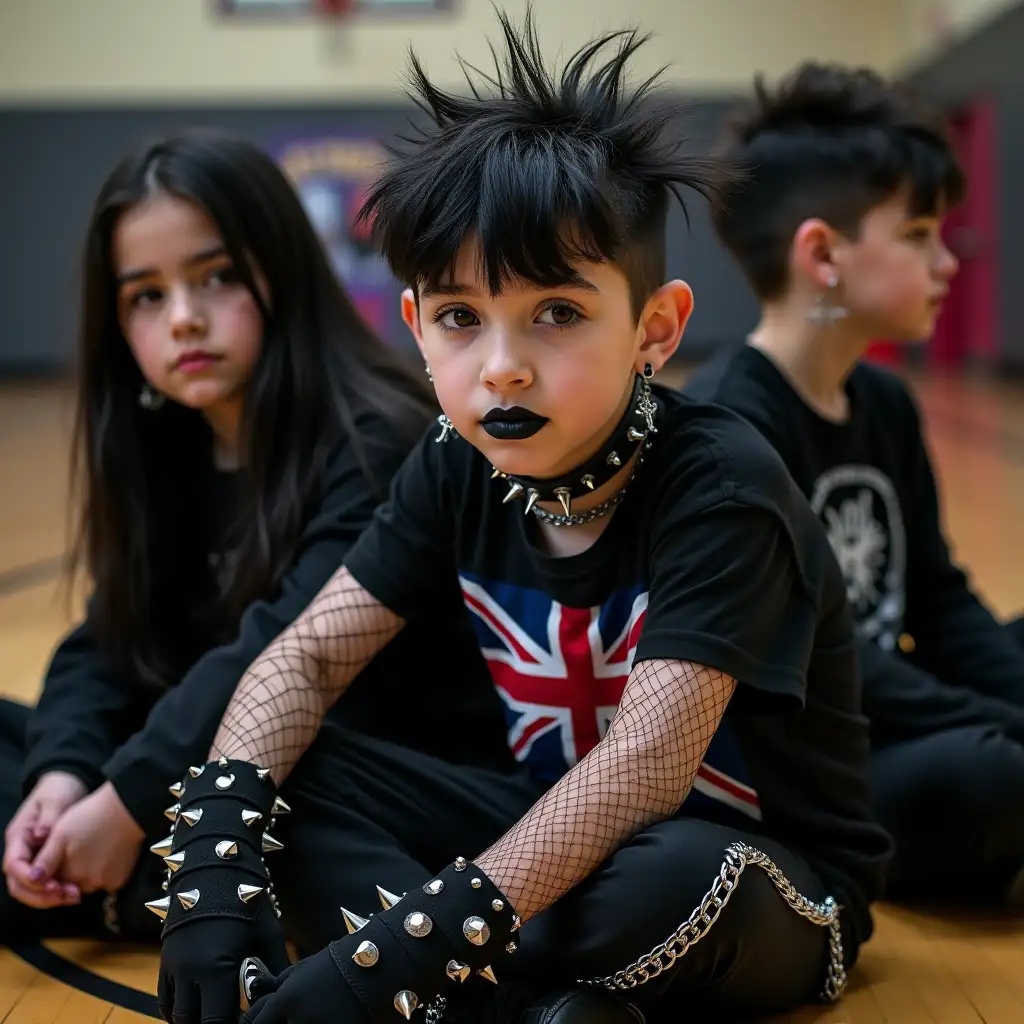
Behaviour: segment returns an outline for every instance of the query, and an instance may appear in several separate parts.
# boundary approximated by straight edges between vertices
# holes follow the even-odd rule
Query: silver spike
[[[390,909],[402,899],[402,897],[390,892],[378,885],[376,888],[381,903],[386,911]]]
[[[166,918],[170,907],[170,896],[165,896],[160,899],[146,902],[145,906],[162,920]]]
[[[622,463],[620,458],[616,452],[612,451],[608,456],[606,460],[608,464],[613,466],[620,467]]]
[[[366,926],[369,922],[369,918],[364,918],[347,910],[345,907],[340,907],[348,934],[352,934]]]
[[[511,485],[509,490],[503,500],[503,503],[507,503],[512,500],[519,498],[524,493],[524,488],[522,484],[514,481]]]
[[[250,827],[262,820],[262,814],[253,810],[243,809],[241,813],[242,820],[245,825]]]
[[[468,979],[471,973],[471,969],[469,965],[453,959],[449,961],[446,967],[446,973],[449,978],[454,981],[456,980],[463,984]]]
[[[571,516],[571,492],[569,488],[562,487],[555,489],[554,493],[561,503],[565,516]]]
[[[403,1015],[407,1020],[411,1020],[413,1013],[419,1005],[419,1000],[416,994],[409,990],[401,990],[394,998],[394,1005],[397,1011]]]
[[[463,857],[459,856],[455,858],[454,867],[455,871],[460,872],[465,870],[467,866],[467,860]]]
[[[373,966],[379,961],[379,951],[375,944],[369,941],[362,941],[352,956],[352,960],[359,966],[368,968]]]
[[[257,770],[257,776],[260,781],[264,781],[269,777],[271,773],[269,768],[261,768]]]
[[[506,474],[495,467],[492,467],[491,479],[505,478]]]
[[[225,860],[232,859],[238,855],[238,847],[236,842],[230,840],[226,840],[216,843],[215,852],[217,857]]]
[[[589,474],[585,474],[581,479],[581,482],[590,490],[595,490],[595,481],[593,475]]]
[[[196,904],[200,897],[200,892],[197,888],[177,894],[177,898],[184,909],[191,910]]]
[[[201,818],[203,813],[202,808],[196,808],[198,809],[183,811],[180,816],[190,827],[196,825]]]
[[[276,795],[275,797],[271,812],[274,815],[281,815],[291,813],[291,808],[283,799]]]
[[[647,435],[645,433],[638,430],[634,427],[630,426],[627,432],[627,437],[629,441],[636,443],[645,439]]]
[[[161,858],[165,857],[172,852],[173,846],[173,836],[169,836],[164,839],[154,844],[150,847],[150,851]]]
[[[225,756],[221,756],[218,761],[218,766],[222,769],[228,768],[229,764],[228,760]]]
[[[184,786],[181,782],[177,782],[168,787],[169,792],[175,800],[180,800],[180,799],[184,792]]]
[[[503,901],[499,899],[494,899],[492,902],[492,908],[495,912],[499,912],[503,910],[505,905]]]
[[[284,848],[284,844],[279,841],[268,833],[264,832],[262,839],[262,852],[275,852]]]
[[[234,783],[236,777],[232,774],[218,777],[215,781],[216,788],[223,791],[229,789]]]
[[[477,973],[488,981],[496,985],[499,984],[492,967],[489,965],[484,968],[477,971]]]
[[[164,810],[164,816],[168,818],[172,823],[176,822],[180,808],[180,803],[175,803]]]
[[[439,879],[434,879],[427,883],[423,887],[423,893],[430,895],[437,895],[444,890],[444,882]]]
[[[192,778],[197,778],[202,775],[205,770],[205,764],[200,766],[190,766],[188,770]]]
[[[177,872],[185,861],[185,852],[181,851],[164,857],[163,859],[168,868],[171,873]]]
[[[468,941],[475,945],[480,946],[484,945],[490,938],[490,929],[487,923],[481,917],[471,916],[464,921],[463,926],[463,932]]]
[[[526,505],[524,510],[524,514],[529,513],[536,503],[539,498],[539,492],[533,488],[529,488]]]
[[[252,885],[243,883],[238,886],[237,890],[237,894],[240,900],[244,903],[248,903],[264,891],[265,887]]]
[[[517,915],[513,915],[513,922],[510,931],[514,932],[519,930],[521,926],[521,918]]]
[[[432,932],[433,923],[430,917],[426,914],[420,911],[416,911],[407,915],[404,921],[404,925],[405,931],[413,937],[420,938],[424,938]]]

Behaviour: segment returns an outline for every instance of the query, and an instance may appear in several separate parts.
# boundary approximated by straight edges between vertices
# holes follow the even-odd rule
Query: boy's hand
[[[32,870],[44,877],[59,875],[61,881],[75,887],[84,894],[100,891],[116,892],[124,886],[138,860],[144,833],[124,807],[112,785],[108,782],[64,812],[50,831],[47,839],[33,860]]]
[[[6,828],[3,868],[9,891],[13,897],[26,905],[39,909],[79,903],[80,893],[75,885],[61,884],[50,872],[44,871],[34,863],[38,852],[48,839],[62,814],[85,797],[88,790],[83,782],[69,772],[53,771],[42,776]]]

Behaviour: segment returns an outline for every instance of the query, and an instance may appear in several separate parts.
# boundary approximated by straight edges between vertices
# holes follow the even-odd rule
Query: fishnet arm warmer
[[[548,907],[599,866],[605,858],[645,828],[674,814],[685,798],[736,686],[735,679],[707,667],[678,661],[651,660],[634,667],[615,716],[604,739],[566,775],[497,843],[474,861],[505,894],[523,921]]]
[[[403,628],[405,622],[380,603],[343,566],[327,583],[302,614],[255,660],[242,678],[223,717],[212,747],[211,760],[222,756],[254,762],[270,769],[273,782],[279,787],[316,736],[327,711],[380,649]]]

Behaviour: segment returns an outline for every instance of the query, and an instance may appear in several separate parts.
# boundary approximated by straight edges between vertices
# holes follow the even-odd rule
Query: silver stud
[[[190,766],[188,770],[192,778],[197,778],[202,775],[205,770],[205,765],[197,766]]]
[[[226,860],[232,859],[238,855],[238,846],[234,841],[226,840],[217,843],[215,850],[216,856],[221,859]]]
[[[446,967],[446,973],[449,978],[454,981],[456,980],[463,984],[467,980],[471,973],[471,968],[466,964],[453,959],[449,961]]]
[[[374,966],[379,961],[379,951],[373,942],[366,941],[362,941],[352,956],[352,960],[358,965],[365,968]]]
[[[229,789],[234,784],[235,778],[233,774],[218,777],[215,781],[216,788],[223,791]]]
[[[264,833],[262,839],[262,852],[275,852],[284,848],[284,844],[279,841],[268,833]]]
[[[169,793],[177,800],[179,801],[184,792],[184,787],[181,782],[177,782],[168,787]]]
[[[465,858],[460,856],[455,859],[454,865],[454,869],[458,872],[464,871],[467,866],[467,862]]]
[[[595,481],[593,475],[587,474],[581,478],[581,482],[590,490],[595,490]]]
[[[176,895],[182,907],[187,910],[191,910],[196,904],[200,897],[200,891],[196,888]]]
[[[433,923],[430,917],[424,913],[417,911],[408,915],[404,921],[404,927],[407,933],[416,938],[423,938],[430,934],[433,927]]]
[[[516,952],[518,948],[516,943],[514,941],[510,941],[506,946],[505,949],[507,953],[512,954]]]
[[[348,934],[352,934],[366,926],[369,922],[369,918],[364,918],[347,910],[345,907],[340,907]]]
[[[496,985],[499,984],[492,967],[489,965],[484,968],[477,971],[477,973],[488,981]]]
[[[490,929],[487,923],[481,918],[474,916],[466,919],[463,924],[463,934],[473,945],[482,946],[490,939]]]
[[[439,879],[435,879],[423,885],[423,893],[430,895],[437,895],[444,890],[444,882]]]
[[[409,990],[401,990],[394,998],[394,1005],[397,1011],[403,1015],[408,1020],[412,1019],[412,1014],[419,1005],[419,1000],[416,994]]]
[[[160,887],[162,891],[167,892],[169,887],[169,879],[164,879]]]
[[[517,482],[513,482],[511,485],[509,490],[503,500],[503,503],[507,503],[512,500],[519,498],[523,494],[524,490],[523,485]]]
[[[173,836],[169,836],[164,839],[154,844],[150,847],[150,851],[161,858],[165,857],[172,852],[173,846]]]
[[[266,768],[258,768],[257,771],[257,778],[261,781],[265,780],[271,775],[270,769]]]
[[[276,796],[273,804],[271,813],[275,815],[281,815],[291,813],[291,807],[282,799],[278,796]]]
[[[173,873],[180,869],[185,859],[185,852],[181,851],[164,857],[163,859],[168,868],[169,872]]]
[[[250,827],[263,819],[261,813],[244,808],[241,812],[241,817],[244,824]]]
[[[481,879],[477,877],[472,879],[470,884],[472,888],[477,889],[481,888],[482,884]]]
[[[505,905],[503,901],[499,899],[494,899],[492,902],[492,908],[495,912],[499,912],[503,910]]]
[[[180,816],[190,827],[195,826],[201,818],[203,813],[202,807],[192,810],[183,811]]]
[[[390,909],[402,899],[402,897],[390,892],[378,885],[376,888],[381,903],[385,910]]]
[[[228,760],[225,756],[221,756],[218,762],[218,766],[222,769],[228,768],[229,764]]]
[[[146,907],[162,920],[166,918],[170,907],[170,897],[166,896],[162,898],[144,903]]]
[[[644,440],[647,435],[645,433],[638,430],[634,427],[630,426],[627,432],[627,437],[629,441],[636,443]]]
[[[242,903],[248,903],[264,891],[265,887],[252,885],[243,883],[238,886],[237,890],[237,894]]]
[[[175,803],[164,810],[164,816],[168,818],[172,823],[176,822],[178,814],[180,811],[180,803]]]
[[[525,504],[524,514],[529,513],[533,508],[539,498],[539,493],[535,488],[530,488],[528,492],[526,506]]]
[[[618,467],[622,465],[621,460],[616,451],[612,451],[608,456],[606,461],[610,465]]]

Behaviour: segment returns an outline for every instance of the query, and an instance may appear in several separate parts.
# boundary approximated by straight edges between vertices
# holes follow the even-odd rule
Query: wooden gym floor
[[[62,384],[0,385],[0,694],[32,702],[51,649],[69,621],[58,592],[59,557],[65,546],[65,465],[71,394]],[[811,1009],[789,1016],[787,1024],[1016,1024],[1024,1023],[1024,921],[940,917],[881,906],[876,937],[864,951],[845,1001],[832,1010]],[[1024,610],[1024,561],[1020,539],[1024,513],[1024,386],[951,379],[914,379],[925,413],[946,507],[947,528],[962,562],[971,568],[977,586],[1001,616]],[[146,1021],[155,1011],[155,956],[152,951],[64,940],[22,949],[19,956],[0,948],[0,1024],[126,1024]]]

